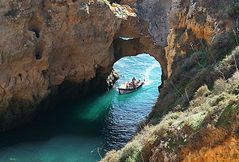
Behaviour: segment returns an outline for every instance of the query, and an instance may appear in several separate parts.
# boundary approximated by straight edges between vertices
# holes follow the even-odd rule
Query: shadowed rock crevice
[[[35,55],[35,59],[38,60],[40,60],[42,57],[42,51],[38,48],[37,48],[34,55]]]
[[[42,24],[43,24],[41,16],[39,14],[41,13],[37,13],[40,11],[36,12],[35,12],[29,22],[28,29],[30,31],[34,33],[36,37],[36,38],[40,38],[41,34],[40,36],[41,32]]]
[[[3,15],[7,17],[8,17],[8,16],[13,18],[17,16],[19,12],[19,10],[15,9],[11,9],[13,10],[10,10]]]
[[[116,61],[123,57],[128,56],[132,56],[142,53],[147,52],[144,49],[144,45],[140,43],[140,38],[135,38],[127,40],[121,39],[122,38],[118,38],[113,41],[114,51],[114,53]]]
[[[40,36],[40,30],[36,27],[30,27],[29,30],[35,33],[36,37],[39,38]]]

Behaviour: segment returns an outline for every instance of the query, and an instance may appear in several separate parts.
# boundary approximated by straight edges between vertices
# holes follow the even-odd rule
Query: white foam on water
[[[153,64],[151,65],[153,66],[148,67],[146,70],[144,77],[145,81],[145,85],[149,85],[153,83],[153,80],[150,79],[150,75],[153,69],[154,70],[156,67],[157,69],[160,65],[156,62]]]

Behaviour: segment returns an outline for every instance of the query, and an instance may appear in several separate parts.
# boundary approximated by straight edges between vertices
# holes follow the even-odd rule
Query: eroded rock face
[[[191,65],[193,64],[197,64],[197,61],[193,63],[189,61],[196,58],[191,58],[193,53],[201,52],[205,53],[204,60],[208,60],[206,66],[217,62],[219,55],[223,55],[232,49],[231,36],[233,29],[234,20],[227,15],[228,2],[222,1],[209,1],[199,0],[195,1],[183,0],[174,0],[170,11],[169,18],[170,31],[167,38],[168,42],[168,46],[165,47],[165,54],[167,62],[167,70],[170,82],[165,82],[164,88],[161,89],[161,93],[157,105],[157,111],[159,111],[163,114],[165,110],[180,103],[174,102],[177,98],[173,93],[179,88],[185,87],[185,84],[198,81],[188,90],[189,98],[191,98],[195,91],[203,82],[205,84],[210,82],[210,78],[204,78],[205,76],[200,76],[196,79],[196,74],[201,71]],[[184,91],[181,96],[185,96],[185,88]],[[187,96],[183,99],[187,102]]]
[[[169,15],[168,17],[171,7],[171,0],[166,0],[168,1],[162,0],[145,0],[141,2],[136,4],[137,10],[138,15],[142,18],[148,22],[149,26],[148,25],[148,30],[151,35],[155,41],[156,44],[161,46],[163,47],[167,46],[167,36],[169,32]]]
[[[86,82],[96,76],[97,70],[104,74],[109,72],[114,60],[113,51],[111,47],[114,35],[120,26],[121,19],[116,18],[106,4],[93,1],[88,1],[84,0],[76,1],[67,0],[61,1],[44,0],[40,1],[31,0],[23,1],[11,0],[13,1],[0,1],[0,32],[1,37],[0,44],[0,102],[0,114],[2,121],[1,126],[6,127],[14,120],[18,118],[23,118],[28,112],[35,111],[34,107],[52,91],[52,87],[60,86],[65,80],[78,84],[84,81]]]
[[[35,0],[19,1],[15,0],[7,1],[0,1],[0,30],[1,34],[0,47],[0,110],[1,128],[8,128],[11,123],[18,123],[24,119],[28,119],[32,113],[36,112],[36,105],[49,96],[53,91],[57,91],[58,87],[66,83],[72,83],[72,85],[78,85],[100,77],[106,78],[110,72],[113,64],[119,58],[129,55],[135,55],[143,52],[147,52],[154,56],[162,65],[166,77],[167,75],[167,64],[162,46],[165,45],[168,28],[167,23],[165,20],[168,5],[163,5],[164,10],[162,10],[163,15],[159,22],[157,20],[161,17],[157,14],[152,18],[153,13],[157,8],[152,9],[147,8],[151,5],[155,5],[153,1],[144,1],[139,3],[134,1],[119,1],[125,5],[114,4],[110,5],[108,2],[93,0],[62,0],[58,1],[54,0]],[[121,42],[115,43],[118,37],[122,35],[132,37],[137,40],[122,50],[120,49],[125,45]],[[142,49],[131,50],[130,47],[142,45]],[[158,28],[160,28],[159,32],[155,35]],[[161,0],[156,3],[160,4]]]
[[[190,51],[195,51],[198,49],[207,48],[213,44],[213,43],[218,42],[218,38],[225,33],[232,29],[232,20],[226,16],[226,8],[230,2],[228,1],[226,2],[221,0],[217,1],[212,0],[210,1],[198,0],[194,1],[186,0],[173,0],[169,16],[169,21],[170,31],[168,37],[168,46],[165,48],[167,61],[168,61],[168,69],[169,76],[175,70],[177,65],[173,63],[177,61],[179,57],[184,58],[186,54]]]
[[[156,58],[161,64],[164,74],[164,79],[174,76],[189,51],[208,47],[222,40],[222,36],[232,28],[232,20],[224,17],[224,8],[228,2],[222,0],[218,1],[213,0],[209,1],[201,0],[192,1],[188,0],[171,0],[167,1],[159,0],[143,0],[139,1],[131,0],[126,0],[116,1],[122,5],[114,4],[110,5],[96,0],[30,0],[22,1],[12,0],[10,1],[4,0],[0,2],[0,33],[1,37],[0,44],[0,110],[1,130],[8,128],[13,124],[20,123],[19,121],[25,121],[37,111],[36,106],[66,81],[78,85],[100,76],[106,78],[110,71],[114,62],[124,56],[133,55],[144,52],[148,53]],[[161,97],[156,107],[160,107],[160,111],[164,111],[164,106],[167,110],[171,102],[162,102],[172,98],[171,91],[175,91],[171,86],[171,82],[167,82],[161,92]],[[129,41],[119,40],[120,35],[134,38]]]
[[[1,0],[0,6],[0,131],[27,120],[38,110],[36,106],[66,81],[78,85],[99,77],[106,77],[111,70],[113,62],[122,57],[147,52],[158,60],[163,68],[165,83],[158,101],[149,119],[153,123],[155,114],[165,115],[169,110],[177,111],[192,99],[195,92],[202,84],[211,83],[220,76],[214,71],[210,73],[211,77],[207,77],[203,67],[208,71],[203,63],[200,63],[200,70],[192,66],[198,62],[192,61],[191,55],[201,51],[211,54],[203,57],[207,58],[207,64],[212,64],[220,60],[220,52],[230,46],[230,32],[234,31],[235,36],[238,32],[238,16],[228,17],[227,7],[233,0],[143,0],[119,0],[113,1],[121,4],[110,4],[105,1],[89,0],[27,0],[23,1],[11,0]],[[181,159],[187,161],[194,159],[200,160],[202,152],[207,155],[205,158],[215,159],[216,153],[224,149],[228,152],[238,155],[238,147],[234,145],[238,142],[238,137],[234,137],[229,133],[224,131],[217,137],[224,137],[218,139],[231,147],[225,147],[221,145],[217,145],[217,141],[212,145],[216,147],[212,151],[207,144],[214,136],[205,139],[205,148],[198,142],[198,147],[193,150],[194,146],[193,140],[181,152]],[[147,150],[147,145],[154,147],[149,141],[146,145],[145,157],[150,161],[175,160],[176,156],[169,156],[165,160],[164,151],[157,148]],[[213,133],[212,129],[208,129],[194,139],[201,140],[205,132]],[[229,63],[231,69],[222,70],[229,76],[235,68]],[[126,41],[119,38],[121,35],[134,38]],[[115,158],[120,158],[119,152],[114,152]],[[109,156],[105,161],[116,161]],[[227,136],[232,136],[227,140],[225,140]],[[223,152],[222,156],[228,157]]]

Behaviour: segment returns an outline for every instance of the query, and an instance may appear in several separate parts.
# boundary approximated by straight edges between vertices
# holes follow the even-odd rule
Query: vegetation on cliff
[[[168,47],[166,47],[166,54],[169,63],[172,58],[171,69],[168,69],[171,75],[165,82],[160,94],[158,102],[150,115],[147,124],[125,147],[118,151],[114,150],[108,153],[102,161],[113,162],[144,162],[151,161],[155,162],[162,161],[220,161],[224,160],[231,161],[236,161],[239,157],[238,139],[239,119],[239,70],[238,21],[238,2],[234,1],[229,5],[225,5],[223,1],[218,2],[218,5],[214,7],[209,7],[202,1],[192,5],[188,13],[182,9],[186,4],[182,5],[179,11],[174,14],[172,28],[168,36]],[[211,15],[215,16],[217,20],[214,24],[208,19]],[[222,13],[217,10],[223,9]]]
[[[201,149],[207,150],[221,143],[232,136],[238,140],[236,136],[239,125],[239,121],[238,117],[239,113],[239,71],[236,71],[230,78],[226,79],[221,78],[215,81],[212,87],[210,88],[206,85],[201,86],[195,93],[192,99],[187,106],[183,107],[179,106],[174,107],[172,111],[163,116],[161,121],[157,124],[152,126],[147,126],[130,142],[122,149],[118,151],[110,151],[102,161],[108,161],[112,162],[121,161],[133,162],[148,161],[172,161],[180,159],[181,160],[190,160],[188,156],[189,154]],[[198,156],[194,157],[194,160],[204,159],[208,158],[212,160],[212,158],[220,160],[220,159],[224,158],[228,160],[235,160],[239,158],[238,145],[232,144],[230,152],[231,156],[228,156],[226,152],[222,152],[214,157],[208,157],[198,154]],[[217,64],[222,66],[225,68],[232,66],[237,66],[229,63],[234,61],[234,57],[239,58],[239,46],[231,54]]]
[[[123,4],[130,3],[131,5],[112,4],[110,0],[74,1],[20,1],[13,0],[9,1],[3,0],[0,6],[1,21],[0,60],[0,130],[9,129],[10,125],[16,125],[38,111],[37,105],[56,90],[68,87],[68,82],[79,85],[85,82],[89,82],[98,77],[104,78],[108,75],[115,58],[116,50],[119,46],[119,56],[123,58],[122,51],[129,51],[129,47],[124,50],[122,45],[116,43],[117,38],[123,34],[133,38],[133,51],[131,55],[135,55],[139,51],[147,52],[154,56],[161,63],[166,80],[162,89],[158,102],[149,117],[147,124],[135,138],[119,151],[110,151],[102,161],[126,161],[130,162],[137,161],[157,161],[188,160],[193,157],[203,159],[200,154],[215,149],[223,149],[226,142],[230,147],[229,152],[220,152],[220,156],[211,152],[212,158],[217,159],[223,157],[228,160],[232,161],[239,158],[238,139],[239,76],[238,72],[239,60],[239,15],[239,0],[224,0],[210,1],[202,0],[188,1],[178,0],[172,1],[154,0],[121,0]],[[76,91],[82,94],[82,89]]]

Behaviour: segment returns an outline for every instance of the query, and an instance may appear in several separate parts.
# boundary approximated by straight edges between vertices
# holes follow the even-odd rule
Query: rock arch
[[[0,7],[2,16],[0,16],[2,33],[0,43],[1,50],[0,55],[0,116],[6,114],[10,114],[7,119],[0,117],[4,124],[0,126],[0,130],[7,129],[12,125],[16,125],[19,121],[23,121],[27,113],[32,114],[38,111],[37,105],[48,97],[61,89],[63,84],[69,82],[74,84],[65,87],[68,89],[77,89],[77,85],[85,85],[86,82],[92,87],[92,80],[107,76],[111,70],[113,63],[118,59],[125,56],[134,55],[145,52],[156,58],[160,63],[164,73],[164,77],[168,75],[168,63],[164,50],[165,42],[167,34],[167,25],[159,26],[157,20],[161,20],[160,17],[153,17],[151,12],[144,7],[146,3],[155,3],[151,1],[120,0],[120,4],[109,5],[104,1],[93,0],[89,1],[88,0],[66,1],[63,3],[56,1],[45,0],[37,2],[33,1],[21,2],[21,5],[10,5],[9,1],[4,1]],[[127,42],[119,39],[120,35],[135,38]],[[162,29],[162,32],[154,37],[154,33],[155,29]],[[84,93],[79,89],[77,90],[78,94]],[[11,11],[18,11],[10,16]],[[164,39],[158,41],[159,37]],[[22,12],[26,10],[30,12]],[[151,22],[152,17],[154,21]]]
[[[115,34],[113,44],[114,50],[114,54],[117,60],[125,56],[131,56],[136,55],[140,53],[147,53],[154,57],[157,61],[161,64],[163,73],[163,79],[167,79],[171,72],[171,65],[168,64],[168,59],[166,55],[165,47],[167,46],[167,37],[170,31],[169,28],[169,20],[168,13],[171,8],[171,1],[166,2],[162,0],[151,1],[147,1],[143,0],[142,1],[130,0],[121,0],[119,6],[118,4],[114,7],[122,8],[123,11],[128,14],[126,20],[122,20],[120,27],[117,33]],[[134,39],[124,40],[119,38],[124,37],[132,38]],[[111,9],[114,13],[118,10],[111,7]]]
[[[141,38],[135,38],[127,40],[121,39],[122,38],[118,38],[113,41],[114,52],[115,60],[116,61],[123,57],[128,56],[133,56],[142,53],[147,53],[156,59],[161,65],[163,73],[163,79],[166,79],[167,77],[168,72],[167,71],[167,63],[165,55],[163,48],[162,48],[155,46],[151,40],[144,40],[144,42],[142,42]]]

